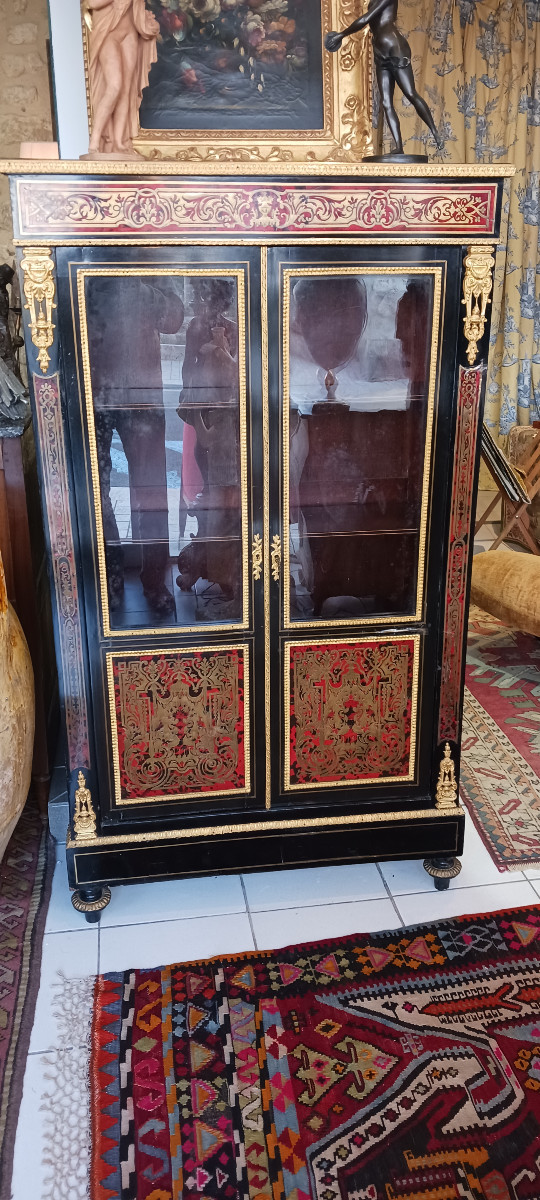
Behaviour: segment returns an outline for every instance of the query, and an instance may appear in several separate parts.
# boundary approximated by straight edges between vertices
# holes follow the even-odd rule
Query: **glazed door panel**
[[[442,550],[441,508],[433,505],[433,478],[445,479],[446,449],[440,434],[451,419],[452,380],[441,381],[443,314],[449,276],[456,277],[452,255],[415,247],[361,248],[313,247],[269,251],[270,344],[280,348],[271,361],[271,427],[275,435],[271,494],[272,536],[282,555],[278,588],[273,589],[273,635],[281,653],[274,656],[273,689],[284,715],[280,759],[274,762],[276,802],[335,802],[340,792],[350,804],[350,788],[378,785],[382,799],[430,790],[438,600],[431,607],[437,618],[425,623],[427,593]],[[444,326],[448,350],[457,335],[451,321]],[[426,686],[431,674],[431,700]]]
[[[121,813],[137,821],[149,805],[208,811],[222,804],[244,807],[256,804],[258,767],[255,746],[264,743],[264,704],[257,698],[256,660],[262,655],[258,595],[252,569],[252,546],[262,527],[261,496],[256,481],[261,473],[260,396],[259,318],[259,252],[227,250],[138,251],[91,250],[59,253],[59,293],[69,288],[73,317],[63,339],[72,380],[68,401],[85,586],[95,603],[89,603],[92,688],[99,739],[98,766],[102,813],[112,821]]]

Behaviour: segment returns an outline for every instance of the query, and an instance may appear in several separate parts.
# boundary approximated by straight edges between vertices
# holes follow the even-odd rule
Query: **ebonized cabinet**
[[[68,840],[68,866],[74,905],[94,920],[110,898],[109,885],[148,878],[372,859],[421,857],[440,888],[458,873],[465,818],[458,799],[459,749],[472,504],[476,477],[495,246],[499,235],[503,167],[357,166],[299,168],[294,176],[216,164],[200,176],[165,163],[102,167],[67,163],[9,164],[25,309],[25,328],[49,547],[72,811]]]

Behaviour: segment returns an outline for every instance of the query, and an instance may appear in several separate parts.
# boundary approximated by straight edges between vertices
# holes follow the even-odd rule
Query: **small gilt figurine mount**
[[[376,77],[381,103],[395,146],[393,153],[368,157],[363,161],[426,162],[427,155],[404,155],[400,124],[394,105],[394,93],[396,84],[427,126],[432,134],[438,150],[443,149],[432,114],[426,102],[416,89],[411,63],[411,49],[409,43],[397,27],[398,0],[369,0],[367,11],[341,32],[330,31],[325,38],[326,49],[331,52],[339,50],[345,38],[362,31],[368,25],[372,36]]]

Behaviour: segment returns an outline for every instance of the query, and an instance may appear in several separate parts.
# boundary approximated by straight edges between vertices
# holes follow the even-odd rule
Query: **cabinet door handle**
[[[275,534],[272,540],[271,555],[271,570],[273,579],[278,582],[280,578],[282,551],[281,539],[279,535]]]
[[[256,533],[253,538],[252,549],[252,572],[253,578],[256,582],[260,579],[262,571],[263,557],[263,544],[260,534]]]

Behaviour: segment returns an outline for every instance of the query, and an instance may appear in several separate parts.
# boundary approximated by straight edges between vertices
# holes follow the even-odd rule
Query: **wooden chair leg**
[[[516,522],[521,526],[521,518],[527,507],[528,502],[521,503],[519,506],[507,498],[507,503],[512,509],[512,514],[504,527],[490,548],[490,551],[497,549],[504,540]]]
[[[479,529],[484,525],[497,503],[502,497],[502,493],[498,490],[494,497],[481,517],[476,523],[474,529],[474,537],[478,533]]]

